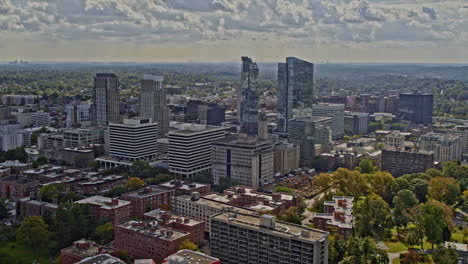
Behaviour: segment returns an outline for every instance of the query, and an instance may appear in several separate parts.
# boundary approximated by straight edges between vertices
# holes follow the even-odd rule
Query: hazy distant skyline
[[[0,0],[0,61],[20,59],[34,61],[121,61],[144,62],[183,62],[192,61],[214,62],[237,61],[241,55],[250,56],[257,61],[284,61],[285,56],[295,56],[311,61],[350,62],[417,62],[440,63],[468,63],[468,1],[463,0],[255,0],[54,0]]]

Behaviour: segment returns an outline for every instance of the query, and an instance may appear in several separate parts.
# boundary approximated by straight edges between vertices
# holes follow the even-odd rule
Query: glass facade
[[[241,132],[250,135],[257,135],[258,131],[258,105],[259,101],[258,80],[259,70],[257,64],[247,57],[242,57],[242,61],[241,84],[239,96],[240,100],[239,104],[240,106],[240,112]]]

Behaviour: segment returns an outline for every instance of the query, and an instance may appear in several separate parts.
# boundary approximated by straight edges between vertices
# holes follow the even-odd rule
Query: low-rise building
[[[91,258],[96,256],[100,254],[115,254],[115,249],[113,248],[100,245],[92,241],[82,239],[74,242],[72,246],[65,248],[61,249],[60,256],[61,264],[74,264],[85,259]],[[93,263],[95,262],[90,262]]]
[[[75,190],[77,193],[86,196],[91,196],[105,193],[109,191],[116,186],[123,186],[127,180],[127,176],[117,175],[111,175],[104,177],[102,175],[98,175],[94,177],[90,177],[87,181],[78,183]]]
[[[146,212],[161,208],[161,206],[171,207],[172,198],[176,192],[173,190],[169,190],[157,187],[158,186],[148,186],[138,190],[133,191],[126,193],[124,193],[121,197],[122,200],[130,201],[132,204],[132,216],[142,217]]]
[[[99,196],[93,196],[75,202],[75,203],[89,206],[94,217],[97,222],[109,222],[120,223],[124,222],[130,218],[132,210],[131,202],[115,198],[111,198]]]
[[[189,264],[219,264],[221,263],[219,259],[205,254],[204,253],[188,250],[179,250],[179,251],[167,257],[163,262],[163,264],[182,264],[180,263]]]
[[[16,200],[27,197],[29,197],[31,192],[35,192],[39,186],[39,181],[30,179],[16,175],[13,175],[0,179],[0,197],[5,198]]]
[[[354,197],[340,196],[334,196],[332,201],[324,201],[324,213],[315,213],[313,218],[315,227],[316,228],[324,230],[328,230],[330,227],[334,227],[338,229],[338,234],[342,236],[346,241],[352,235],[353,221],[353,207]]]
[[[127,264],[124,261],[116,257],[112,256],[108,254],[100,254],[93,257],[90,257],[82,260],[74,264]]]
[[[18,200],[17,204],[16,217],[19,219],[27,218],[33,216],[43,216],[48,214],[51,215],[55,215],[58,208],[57,204],[41,201],[31,197],[27,197]]]
[[[299,264],[328,263],[328,233],[324,231],[309,228],[285,222],[276,221],[274,216],[270,215],[266,215],[256,216],[247,214],[231,213],[221,213],[212,217],[211,222],[210,243],[211,255],[220,259],[222,263],[230,264],[245,263],[260,263]]]
[[[190,195],[193,192],[197,192],[203,195],[210,192],[211,190],[211,186],[210,184],[191,182],[184,181],[178,180],[172,180],[167,182],[159,184],[158,187],[159,187],[171,190],[175,190],[175,195],[188,194]]]

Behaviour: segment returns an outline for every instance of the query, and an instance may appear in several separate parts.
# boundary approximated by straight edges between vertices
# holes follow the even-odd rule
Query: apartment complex
[[[294,118],[293,113],[293,108],[301,108],[308,107],[312,104],[314,81],[314,66],[312,63],[293,57],[286,57],[286,63],[278,63],[278,129],[286,134],[288,132],[288,121]]]
[[[94,79],[93,100],[92,110],[93,118],[93,125],[100,126],[107,126],[111,122],[117,122],[120,120],[119,99],[119,81],[118,77],[114,74],[110,73],[97,73]]]
[[[226,128],[222,127],[212,126],[197,124],[183,124],[179,130],[169,131],[169,150],[168,155],[169,167],[169,171],[183,178],[189,178],[200,172],[209,171],[211,168],[211,145],[213,141],[224,137]]]
[[[404,142],[405,138],[404,134],[399,131],[393,131],[389,133],[384,137],[386,147],[391,148],[399,149],[403,149],[404,147]]]
[[[232,213],[221,213],[212,217],[211,222],[210,243],[211,255],[220,259],[221,263],[232,264],[242,263],[281,264],[310,264],[317,263],[324,264],[328,263],[328,232],[317,230],[285,222],[276,221],[274,216],[270,215],[255,216],[246,214]]]
[[[345,134],[350,136],[355,135],[365,135],[368,133],[369,115],[368,113],[367,113],[345,112],[344,119],[344,126]]]
[[[109,128],[109,155],[113,158],[130,162],[138,160],[142,160],[151,161],[157,158],[157,143],[158,125],[149,118],[133,118],[131,119],[124,119],[122,123],[110,123]]]
[[[169,110],[166,105],[166,92],[163,86],[163,76],[147,75],[143,75],[143,79],[141,80],[140,99],[140,116],[150,118],[158,124],[158,137],[161,138],[167,134],[169,130],[169,122],[170,114]]]
[[[459,135],[443,134],[430,132],[421,136],[419,140],[419,145],[421,150],[434,152],[434,160],[439,162],[443,164],[444,163],[450,161],[454,161],[461,160],[462,150],[463,144],[462,139]]]
[[[235,182],[241,185],[256,188],[263,185],[269,184],[273,182],[273,147],[271,142],[267,140],[260,140],[256,137],[249,136],[242,134],[238,136],[232,136],[217,140],[212,142],[212,175],[214,184],[218,185],[221,177],[226,177]]]
[[[31,197],[27,197],[25,198],[19,199],[16,205],[16,218],[21,219],[27,218],[33,216],[43,216],[47,214],[51,215],[55,215],[57,208],[58,210],[58,205],[53,203],[44,202]]]
[[[386,171],[390,172],[393,176],[397,177],[406,174],[414,173],[419,172],[424,172],[428,169],[433,167],[434,163],[434,155],[432,152],[422,151],[413,151],[390,149],[382,150],[382,171]]]
[[[92,241],[82,239],[74,242],[72,246],[65,248],[61,249],[60,254],[61,264],[74,264],[83,260],[88,260],[97,256],[101,254],[115,254],[115,249],[97,244]],[[86,264],[96,263],[98,262],[89,262]]]
[[[162,206],[170,206],[172,202],[172,198],[176,192],[173,190],[169,190],[161,188],[154,186],[148,186],[142,189],[126,193],[124,193],[121,197],[122,200],[130,201],[132,204],[132,216],[141,217],[147,212],[153,210],[160,208]]]
[[[338,229],[338,234],[342,236],[346,240],[350,238],[352,234],[353,222],[353,207],[354,197],[346,196],[333,196],[332,201],[324,201],[324,213],[315,213],[313,218],[315,227],[322,230],[328,230],[328,228],[333,227]]]
[[[313,108],[313,116],[317,116],[332,117],[332,139],[341,139],[344,135],[344,104],[325,104],[314,104],[312,110]]]
[[[107,222],[121,223],[129,219],[131,216],[132,209],[131,208],[131,202],[115,198],[111,198],[100,196],[93,196],[75,202],[75,203],[89,206],[94,217],[95,221],[100,222],[109,221]]]

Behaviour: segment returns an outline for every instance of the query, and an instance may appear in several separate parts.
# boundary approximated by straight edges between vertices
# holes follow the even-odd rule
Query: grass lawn
[[[459,243],[463,243],[463,230],[459,230],[457,227],[455,230],[456,231],[452,233],[451,240],[454,241],[458,242]]]
[[[392,237],[390,241],[384,241],[384,243],[389,249],[385,252],[391,253],[395,253],[404,251],[408,250],[408,247],[397,238],[397,235],[396,228],[394,228],[390,231],[392,232]],[[424,238],[423,243],[424,249],[431,249],[432,245],[431,243],[427,242],[426,238]],[[400,237],[404,237],[405,236],[404,232],[406,232],[404,230],[400,229]],[[420,249],[422,247],[418,246],[412,246],[412,248]],[[454,239],[454,235],[452,233],[452,239]],[[411,224],[407,227],[412,227]],[[462,235],[462,231],[456,230],[459,231]]]
[[[392,264],[400,264],[400,262],[399,258],[394,259],[392,260]]]
[[[7,257],[6,259],[15,259],[17,264],[31,264],[33,260],[37,260],[41,264],[48,264],[50,263],[46,249],[42,250],[35,257],[31,249],[25,247],[21,245],[19,245],[15,242],[9,242],[7,243],[0,244],[0,257],[9,256],[10,258]]]

